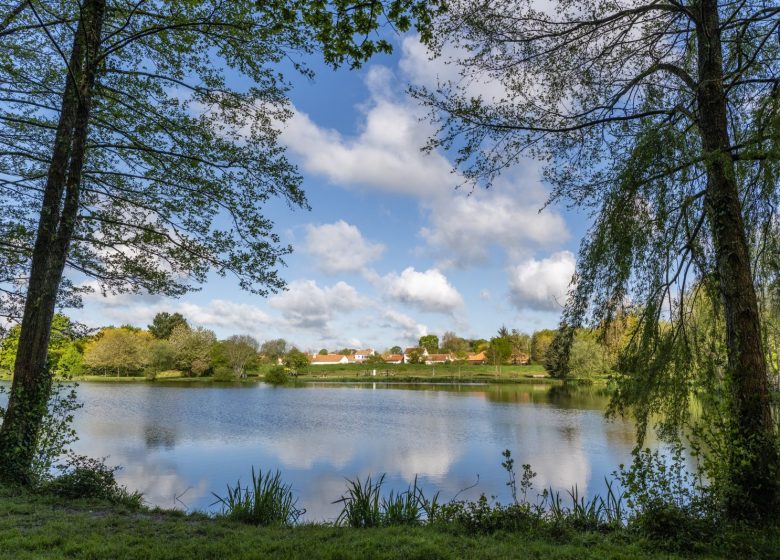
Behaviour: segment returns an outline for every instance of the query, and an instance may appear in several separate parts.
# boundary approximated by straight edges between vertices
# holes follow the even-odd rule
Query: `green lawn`
[[[541,365],[517,366],[502,366],[497,373],[495,366],[483,365],[444,365],[430,366],[418,364],[371,366],[359,364],[339,365],[311,366],[294,377],[298,382],[312,382],[335,381],[342,382],[359,381],[363,382],[384,381],[389,382],[462,383],[476,382],[485,383],[560,383],[560,381],[550,378]],[[200,381],[211,382],[211,377],[191,378],[175,372],[164,372],[165,376],[159,376],[155,382],[162,383]],[[116,377],[89,375],[77,379],[87,381],[119,382],[146,381],[142,376],[126,376]],[[266,372],[270,369],[271,365],[263,365],[255,371],[248,372],[248,377],[245,382],[262,381]]]
[[[0,559],[90,558],[143,559],[191,558],[216,559],[282,558],[325,559],[449,559],[472,558],[489,559],[510,558],[607,560],[612,559],[671,559],[688,557],[661,552],[640,538],[626,531],[608,534],[590,533],[566,533],[553,538],[530,538],[520,534],[469,535],[455,534],[432,528],[347,529],[321,525],[307,525],[294,528],[258,528],[203,516],[156,510],[134,511],[100,502],[68,501],[32,495],[22,491],[0,487]],[[763,554],[746,541],[744,549],[724,551],[716,549],[697,554],[695,558],[770,558],[772,549],[765,546]]]

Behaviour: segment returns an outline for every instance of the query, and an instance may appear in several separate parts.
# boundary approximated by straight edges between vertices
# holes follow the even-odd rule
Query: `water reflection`
[[[320,384],[294,388],[276,388],[260,385],[227,387],[201,386],[170,386],[149,384],[107,385],[83,382],[78,392],[85,405],[77,414],[76,425],[80,438],[75,451],[97,457],[110,456],[109,463],[124,465],[118,476],[123,484],[143,492],[148,502],[165,507],[211,508],[214,501],[213,492],[224,493],[225,484],[247,479],[252,465],[264,470],[279,468],[293,487],[310,520],[333,519],[339,510],[333,503],[345,490],[345,478],[385,472],[389,489],[405,489],[416,475],[426,491],[441,491],[441,497],[475,499],[482,493],[507,501],[506,475],[501,466],[501,450],[511,449],[517,465],[529,462],[537,473],[536,488],[550,487],[564,491],[576,484],[585,495],[603,491],[603,478],[629,459],[635,430],[627,420],[606,421],[603,415],[609,397],[598,389],[541,385],[398,385],[378,384],[350,385]],[[478,486],[462,493],[478,479]]]

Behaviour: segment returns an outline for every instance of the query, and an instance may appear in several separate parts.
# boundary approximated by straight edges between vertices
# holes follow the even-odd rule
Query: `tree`
[[[727,441],[730,490],[726,504],[731,515],[756,519],[771,515],[778,508],[779,459],[769,397],[768,380],[751,258],[766,248],[762,240],[779,227],[776,217],[780,155],[780,105],[776,32],[780,6],[767,2],[670,1],[563,2],[543,13],[522,0],[454,2],[438,22],[432,45],[464,47],[463,76],[456,84],[442,84],[434,91],[414,91],[442,122],[442,134],[430,146],[458,147],[458,163],[468,182],[485,185],[525,154],[547,161],[546,176],[553,186],[550,202],[567,201],[594,209],[594,224],[582,244],[574,289],[564,312],[563,323],[575,329],[586,322],[610,323],[628,299],[641,304],[640,334],[626,352],[633,356],[614,405],[634,410],[641,431],[660,402],[671,399],[678,403],[677,413],[663,419],[668,427],[693,420],[686,410],[687,397],[670,396],[668,385],[654,380],[674,367],[680,377],[687,374],[681,356],[693,359],[685,325],[685,298],[692,281],[706,280],[726,318],[721,335],[727,346],[728,363],[723,385],[729,395]],[[504,92],[492,99],[474,98],[467,88],[488,76],[497,79]],[[673,319],[668,330],[663,323],[664,316]],[[570,329],[565,348],[573,343]]]
[[[178,325],[173,330],[169,338],[169,342],[174,352],[177,367],[188,373],[189,375],[198,377],[204,375],[211,366],[211,352],[217,341],[215,332],[199,327],[193,330],[183,325]]]
[[[399,346],[393,346],[387,351],[391,354],[401,354],[403,353],[403,349]]]
[[[508,338],[502,337],[495,337],[490,340],[490,345],[487,353],[489,361],[496,366],[496,373],[498,374],[500,370],[500,366],[508,360],[512,351],[511,344]]]
[[[221,344],[227,357],[228,364],[232,369],[236,377],[244,377],[246,366],[257,357],[259,344],[253,337],[246,335],[233,335]]]
[[[83,338],[84,334],[67,316],[57,313],[53,318],[47,358],[50,371],[56,376],[67,375],[60,369],[59,362],[63,354],[78,341]],[[14,369],[14,364],[16,360],[21,330],[21,325],[16,325],[9,330],[0,347],[0,369],[8,373],[12,373]],[[77,351],[81,351],[82,347],[78,346]],[[68,359],[73,360],[72,354]]]
[[[33,2],[23,2],[3,17],[0,77],[6,91],[0,123],[1,238],[3,255],[0,282],[7,287],[4,314],[21,314],[20,341],[8,405],[0,433],[0,476],[10,481],[27,482],[36,440],[52,381],[46,362],[51,320],[57,304],[71,303],[78,292],[65,276],[68,271],[89,276],[106,292],[145,292],[180,295],[212,271],[236,276],[240,287],[263,295],[284,287],[275,270],[291,248],[282,245],[261,209],[271,197],[280,197],[292,207],[307,207],[299,176],[278,145],[278,123],[290,115],[279,63],[294,53],[321,51],[327,64],[358,66],[375,52],[390,52],[390,43],[373,35],[385,23],[407,31],[414,16],[423,27],[429,20],[428,2],[401,0],[365,3],[282,0],[259,3],[247,0],[148,0],[140,5],[112,0],[70,0],[47,5],[44,20]]]
[[[385,359],[379,354],[374,354],[367,357],[364,363],[367,365],[374,366],[385,365]]]
[[[176,354],[174,349],[169,340],[156,338],[148,343],[146,350],[147,355],[146,362],[146,373],[148,378],[155,378],[160,372],[172,369],[176,364]]]
[[[437,353],[439,348],[439,340],[438,336],[433,334],[425,335],[419,338],[419,347],[426,349],[430,353]]]
[[[407,358],[409,364],[418,364],[423,363],[424,356],[422,350],[418,348],[414,348],[408,353]]]
[[[181,325],[189,327],[187,320],[178,312],[171,314],[167,312],[160,312],[155,315],[152,322],[148,327],[149,332],[157,339],[168,339],[176,326]]]
[[[441,346],[442,350],[448,351],[454,353],[467,352],[469,348],[468,342],[451,331],[447,331],[442,335]]]
[[[287,342],[283,339],[276,339],[263,342],[260,348],[260,352],[269,362],[276,364],[280,358],[284,357],[287,351]]]
[[[329,353],[327,349],[324,348],[319,350],[318,355],[328,355]]]
[[[284,359],[284,365],[295,373],[299,373],[305,370],[305,369],[309,364],[309,359],[308,355],[302,352],[294,346],[286,355]]]
[[[556,335],[556,331],[549,329],[544,329],[534,332],[531,338],[531,361],[538,364],[543,364],[548,350],[550,347]]]
[[[101,330],[95,338],[86,344],[84,356],[84,364],[92,370],[101,374],[127,375],[136,374],[142,371],[147,362],[147,349],[152,336],[147,333],[135,331],[123,328],[108,327]]]

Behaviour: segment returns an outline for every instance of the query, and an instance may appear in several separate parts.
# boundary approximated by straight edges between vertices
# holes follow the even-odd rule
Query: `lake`
[[[545,384],[491,385],[309,384],[298,387],[275,387],[260,383],[221,387],[210,384],[80,383],[79,396],[85,406],[76,414],[75,425],[80,437],[73,450],[95,457],[108,457],[107,463],[124,466],[117,478],[131,489],[143,492],[146,502],[163,507],[215,511],[213,491],[224,495],[226,484],[250,480],[251,468],[280,469],[284,480],[290,482],[308,521],[333,520],[340,508],[332,503],[345,492],[345,479],[386,473],[386,489],[405,490],[416,475],[425,492],[441,491],[440,499],[475,499],[482,493],[507,503],[510,496],[501,451],[511,449],[519,477],[522,463],[529,463],[538,474],[534,487],[539,491],[548,486],[563,492],[576,485],[581,494],[604,493],[604,479],[622,463],[629,463],[635,430],[629,420],[606,421],[603,414],[609,398],[603,388],[550,386]]]

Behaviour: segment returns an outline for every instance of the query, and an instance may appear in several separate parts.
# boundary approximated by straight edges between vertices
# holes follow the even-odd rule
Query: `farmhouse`
[[[313,354],[310,361],[311,365],[323,365],[344,364],[355,363],[354,357],[337,354],[324,354],[326,355]]]
[[[383,358],[386,364],[404,364],[404,354],[386,354]]]
[[[453,361],[453,356],[450,354],[429,354],[424,358],[425,364],[429,365],[438,364],[442,364]]]
[[[374,349],[368,348],[370,349],[365,349],[355,350],[352,356],[355,362],[359,363],[363,362],[371,356],[375,355],[376,353]]]
[[[484,351],[477,353],[469,353],[466,358],[466,361],[470,364],[477,365],[481,365],[487,363],[487,357]]]

